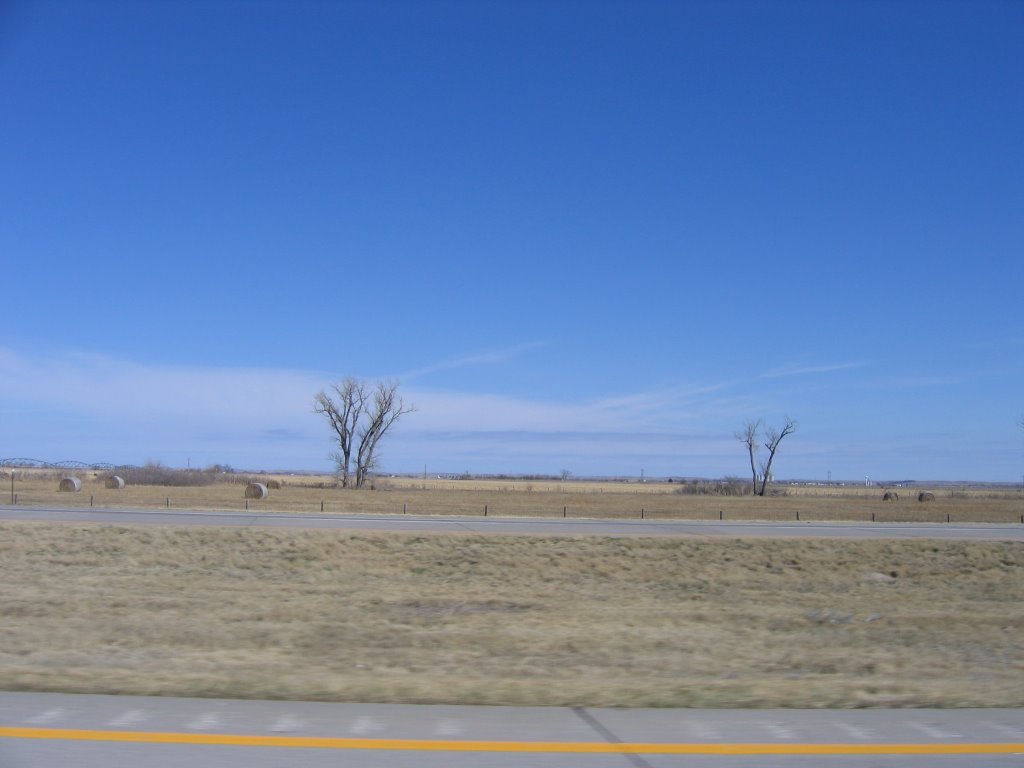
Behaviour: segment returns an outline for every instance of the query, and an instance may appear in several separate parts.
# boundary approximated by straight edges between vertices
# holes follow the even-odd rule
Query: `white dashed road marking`
[[[140,710],[129,710],[108,721],[108,725],[114,727],[127,727],[135,725],[146,720],[148,716]]]
[[[214,712],[208,712],[203,714],[185,726],[192,730],[210,730],[219,726],[221,722],[220,714]]]
[[[449,737],[458,735],[462,733],[464,729],[460,721],[452,719],[441,720],[434,728],[434,734],[438,736]]]
[[[299,731],[305,727],[305,723],[301,720],[291,715],[286,714],[273,723],[270,729],[272,732],[283,733],[289,733]]]
[[[697,741],[708,741],[721,740],[722,737],[714,727],[702,721],[687,721],[686,725],[690,732]]]
[[[870,729],[846,723],[837,723],[838,727],[846,733],[851,738],[863,741],[870,741],[877,738],[875,732]]]
[[[796,738],[796,734],[793,730],[783,723],[769,722],[762,722],[758,724],[770,733],[774,738],[782,740],[790,740]]]
[[[357,735],[363,735],[380,731],[384,729],[384,725],[370,716],[359,716],[350,727],[350,732]]]
[[[921,722],[910,722],[909,726],[935,739],[941,739],[964,738],[961,734],[946,730],[937,724]]]
[[[991,722],[986,725],[996,730],[1015,739],[1024,739],[1024,726],[1016,726],[1012,724],[1000,722]]]
[[[35,725],[43,725],[52,723],[63,718],[65,714],[65,710],[61,708],[54,708],[39,714],[27,720],[28,723]]]

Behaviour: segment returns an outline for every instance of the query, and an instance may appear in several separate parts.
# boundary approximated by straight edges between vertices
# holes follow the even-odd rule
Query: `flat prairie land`
[[[0,689],[256,698],[531,705],[762,707],[965,706],[1024,706],[1024,545],[1000,542],[664,539],[634,538],[379,534],[275,529],[167,528],[9,522],[0,524]]]
[[[132,485],[120,490],[105,489],[101,472],[81,473],[82,491],[64,494],[57,491],[60,475],[49,472],[16,470],[14,489],[18,505],[121,507],[343,514],[481,515],[531,517],[645,518],[762,520],[875,521],[882,522],[1024,522],[1024,495],[1021,491],[943,488],[932,489],[935,501],[917,502],[918,488],[900,488],[898,502],[882,501],[884,489],[876,487],[776,486],[771,497],[735,496],[694,493],[692,484],[663,482],[631,483],[605,481],[451,480],[400,477],[375,479],[373,490],[339,489],[330,476],[261,475],[255,479],[275,483],[267,499],[257,501],[244,499],[245,478],[229,475],[210,485],[184,486]],[[11,493],[0,476],[0,503],[11,503]]]

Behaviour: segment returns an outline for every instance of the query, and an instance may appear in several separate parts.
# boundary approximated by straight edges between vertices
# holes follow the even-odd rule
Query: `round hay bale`
[[[69,476],[62,479],[59,484],[59,492],[80,492],[82,485],[80,479],[72,476]]]
[[[918,496],[918,502],[927,502],[934,501],[935,499],[934,493],[930,492],[920,492]]]
[[[276,479],[268,479],[265,484],[268,489],[281,489],[282,485],[281,481]]]
[[[248,499],[263,499],[268,497],[269,493],[266,484],[254,482],[247,485],[245,491],[245,497]]]
[[[120,476],[113,475],[106,477],[104,483],[106,489],[123,489],[125,486],[125,481]]]
[[[884,493],[883,497],[883,501],[898,501],[899,497],[898,493],[894,491],[889,491]]]

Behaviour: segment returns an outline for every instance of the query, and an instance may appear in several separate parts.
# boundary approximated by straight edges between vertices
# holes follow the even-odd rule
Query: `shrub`
[[[736,476],[728,476],[720,480],[702,480],[695,479],[688,483],[680,482],[676,492],[687,495],[734,496],[740,496],[750,494],[750,485]]]
[[[139,485],[185,487],[194,487],[211,485],[223,479],[221,471],[181,469],[173,469],[154,462],[149,462],[143,467],[117,467],[117,475],[129,485]]]

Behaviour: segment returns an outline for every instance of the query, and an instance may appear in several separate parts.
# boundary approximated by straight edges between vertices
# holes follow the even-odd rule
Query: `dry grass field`
[[[1024,547],[1018,544],[923,541],[774,541],[508,537],[360,534],[320,531],[92,526],[12,522],[0,524],[0,689],[399,702],[644,706],[1022,706],[1024,696]]]
[[[376,479],[374,490],[344,490],[333,487],[334,480],[329,476],[264,475],[256,479],[278,483],[267,500],[245,501],[243,478],[227,475],[214,484],[199,486],[130,485],[122,490],[105,489],[101,472],[81,473],[82,490],[76,493],[57,492],[60,475],[49,471],[16,470],[14,489],[19,505],[127,507],[281,512],[462,515],[526,516],[610,518],[649,518],[767,520],[838,520],[892,522],[1022,522],[1024,495],[1018,490],[934,488],[935,501],[920,504],[916,499],[919,488],[897,488],[901,498],[895,502],[882,501],[885,488],[856,486],[779,486],[771,497],[694,494],[682,483],[648,483],[506,480],[450,480],[401,477]],[[9,472],[0,478],[0,503],[10,503]]]
[[[0,688],[342,700],[670,706],[1024,706],[1024,659],[1017,639],[1024,628],[1024,553],[1019,545],[994,543],[701,541],[431,536],[207,529],[149,529],[3,524],[0,546]],[[933,502],[918,503],[917,488],[901,488],[898,502],[882,502],[883,488],[784,485],[768,498],[683,493],[681,483],[379,478],[374,490],[342,491],[328,477],[260,476],[273,485],[268,500],[244,500],[244,478],[228,475],[204,486],[131,485],[121,490],[105,489],[102,473],[81,473],[82,491],[58,493],[59,473],[16,470],[17,505],[125,507],[344,513],[479,515],[717,519],[1019,522],[1024,504],[1019,492],[936,487]]]

